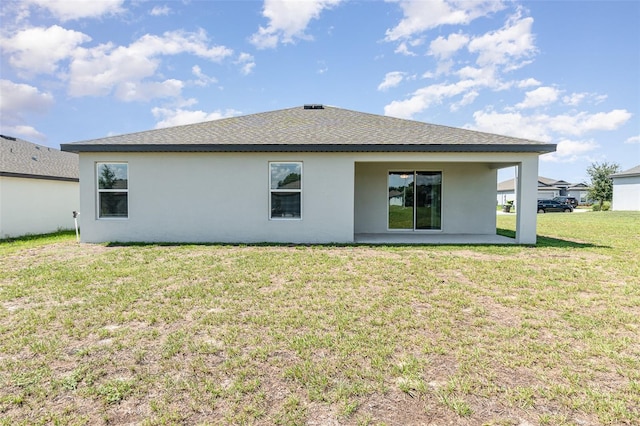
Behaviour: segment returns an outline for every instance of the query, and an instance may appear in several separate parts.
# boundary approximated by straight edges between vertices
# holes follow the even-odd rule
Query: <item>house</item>
[[[10,136],[0,135],[0,238],[18,237],[27,234],[38,234],[54,232],[61,229],[72,229],[74,225],[72,212],[79,210],[79,155],[39,145]]]
[[[363,242],[515,242],[496,234],[495,195],[498,168],[517,166],[521,177],[518,195],[520,203],[515,243],[535,244],[538,155],[556,150],[555,145],[318,105],[305,106],[61,145],[63,150],[80,154],[81,212],[82,242],[120,241],[171,242],[242,242],[342,243]]]
[[[613,189],[612,210],[623,210],[640,211],[640,165],[639,165],[632,168],[616,174],[611,175],[613,182]]]
[[[567,188],[566,195],[572,197],[576,198],[580,204],[586,204],[590,202],[588,196],[589,186],[584,183],[576,183],[578,184],[573,184]]]
[[[538,190],[537,199],[551,199],[557,196],[566,196],[575,197],[579,203],[587,203],[588,186],[584,183],[572,184],[563,180],[559,180],[538,176]],[[497,204],[503,205],[510,201],[514,201],[516,196],[515,185],[515,177],[498,183],[497,190]]]

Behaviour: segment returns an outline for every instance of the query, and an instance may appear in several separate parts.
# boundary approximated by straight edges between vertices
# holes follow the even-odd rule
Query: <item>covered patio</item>
[[[383,162],[379,160],[383,155],[362,154],[357,157],[354,168],[354,242],[369,244],[536,244],[536,180],[538,164],[537,153],[470,152],[466,153],[432,153],[385,153]],[[517,202],[515,239],[496,233],[496,193],[497,171],[505,167],[517,167]]]

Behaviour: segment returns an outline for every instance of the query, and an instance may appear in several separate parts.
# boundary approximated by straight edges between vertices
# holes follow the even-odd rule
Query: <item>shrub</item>
[[[611,202],[607,201],[604,201],[601,208],[599,203],[593,204],[592,207],[592,211],[609,211],[611,207]]]

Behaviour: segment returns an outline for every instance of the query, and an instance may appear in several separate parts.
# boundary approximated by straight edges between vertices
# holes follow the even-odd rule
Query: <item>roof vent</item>
[[[321,104],[305,104],[304,107],[304,109],[324,109],[323,105]]]

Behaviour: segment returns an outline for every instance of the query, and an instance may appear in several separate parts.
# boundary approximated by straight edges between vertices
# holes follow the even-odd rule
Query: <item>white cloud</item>
[[[591,113],[585,112],[581,112],[574,114],[565,114],[556,116],[549,120],[549,125],[551,129],[561,134],[576,135],[581,135],[591,131],[606,131],[615,130],[625,123],[631,118],[632,114],[625,110],[616,109],[609,112]]]
[[[600,147],[595,141],[578,141],[563,139],[557,144],[555,152],[550,153],[540,156],[541,161],[552,162],[574,162],[584,157],[588,153]]]
[[[426,72],[422,76],[432,78],[445,75],[453,75],[459,78],[458,82],[439,83],[422,88],[410,95],[409,99],[394,101],[385,107],[385,114],[409,118],[431,106],[439,104],[450,98],[454,98],[449,108],[454,111],[474,101],[480,96],[482,88],[498,91],[518,86],[522,88],[540,85],[538,81],[532,78],[518,81],[504,81],[503,74],[528,63],[528,59],[536,53],[532,31],[533,18],[522,17],[522,10],[518,9],[516,13],[510,16],[500,29],[475,36],[459,32],[451,34],[446,37],[440,36],[431,42],[429,54],[439,59],[435,68]],[[463,22],[503,8],[505,4],[491,5],[480,2],[457,2],[440,0],[436,2],[402,2],[405,13],[406,26],[404,36],[412,35],[426,28],[453,22]],[[458,70],[452,56],[466,47],[475,58],[475,65],[466,65]],[[418,11],[427,11],[435,7],[434,16],[429,17],[421,16]],[[531,98],[520,106],[533,105],[535,101],[542,102],[542,98]],[[394,38],[390,36],[394,32],[387,32],[388,40]],[[408,16],[414,17],[415,22],[410,20]],[[442,14],[437,14],[440,7]],[[529,96],[536,96],[535,92]]]
[[[31,15],[30,6],[28,3],[16,1],[3,1],[0,5],[0,18],[2,25],[1,31],[5,32],[10,29],[23,28],[25,22],[28,22]]]
[[[234,63],[240,66],[241,73],[244,75],[248,75],[252,72],[256,65],[254,58],[252,55],[243,52],[239,55],[237,60]]]
[[[125,0],[110,0],[86,1],[51,0],[26,0],[26,3],[38,6],[46,9],[57,18],[63,21],[74,20],[84,18],[98,18],[105,15],[117,14],[123,12],[122,6]]]
[[[22,125],[10,126],[0,125],[1,130],[2,134],[16,137],[20,137],[26,140],[32,141],[36,140],[40,141],[44,141],[47,137],[32,126]]]
[[[231,55],[233,51],[223,46],[217,46],[209,47],[207,33],[202,29],[197,32],[176,31],[166,32],[161,36],[146,34],[127,48],[133,53],[140,54],[145,56],[164,55],[173,55],[177,54],[188,53],[213,61],[220,61],[226,57]]]
[[[384,107],[385,115],[401,118],[412,118],[414,114],[418,113],[435,104],[439,104],[445,99],[458,96],[469,90],[477,84],[471,80],[464,80],[453,84],[435,84],[415,91],[409,99],[401,101],[394,101]]]
[[[471,127],[475,130],[523,138],[540,141],[549,142],[552,138],[548,130],[547,124],[549,119],[549,116],[536,115],[524,116],[520,113],[516,112],[500,113],[493,111],[478,111],[473,114],[475,124]]]
[[[13,83],[15,82],[3,79],[0,82],[0,125],[3,134],[22,136],[29,139],[43,139],[43,135],[34,128],[25,124],[28,120],[29,113],[45,113],[50,109],[54,102],[52,94],[41,92],[38,88],[25,84]]]
[[[614,110],[606,113],[596,113],[580,112],[572,114],[560,114],[555,116],[543,114],[524,115],[518,112],[501,113],[493,111],[477,111],[474,115],[475,124],[473,128],[477,130],[542,141],[552,141],[554,137],[573,136],[580,136],[592,131],[613,130],[617,129],[630,119],[631,114],[625,110]]]
[[[48,28],[33,28],[20,31],[10,38],[0,38],[0,45],[9,57],[9,63],[23,76],[41,73],[57,74],[60,78],[68,80],[68,93],[73,97],[88,96],[102,96],[115,93],[116,97],[124,101],[147,100],[157,97],[179,96],[183,84],[174,79],[165,79],[161,81],[152,81],[160,65],[162,56],[188,53],[217,63],[234,52],[224,46],[210,46],[206,31],[191,32],[177,31],[164,33],[161,36],[146,34],[128,46],[115,46],[109,43],[87,48],[80,45],[91,40],[89,36],[77,31],[68,30],[58,26],[53,26]],[[251,55],[241,54],[241,59],[244,73],[250,72],[253,66]]]
[[[53,98],[51,94],[41,92],[35,87],[25,84],[16,83],[3,79],[0,82],[0,108],[3,118],[11,115],[13,110],[18,111],[46,112],[53,103]]]
[[[158,122],[157,122],[155,127],[156,129],[196,123],[215,120],[239,115],[241,112],[231,109],[229,109],[223,112],[221,111],[216,111],[208,113],[200,110],[196,111],[185,110],[180,108],[176,109],[161,108],[157,107],[152,109],[152,113]]]
[[[632,137],[626,139],[624,143],[629,144],[640,144],[640,135]]]
[[[412,52],[408,47],[406,42],[401,42],[395,50],[394,53],[403,54],[401,55],[410,56],[417,56],[416,53]]]
[[[403,11],[404,17],[397,26],[386,31],[386,41],[395,41],[410,38],[427,30],[443,25],[465,25],[477,18],[488,15],[504,8],[503,1],[489,0],[461,1],[453,0],[433,0],[429,1],[417,0],[391,0],[398,3]]]
[[[406,74],[406,73],[398,71],[388,72],[385,76],[384,81],[376,88],[380,91],[384,91],[390,88],[397,87],[403,80]]]
[[[115,89],[117,97],[122,100],[146,100],[156,97],[179,96],[177,80],[167,80],[163,82],[144,81],[155,75],[160,64],[160,57],[164,55],[172,55],[187,53],[213,61],[219,61],[233,53],[231,49],[221,46],[209,47],[206,33],[202,30],[195,33],[179,31],[165,33],[161,36],[147,34],[127,47],[121,46],[115,47],[111,44],[104,44],[91,49],[77,48],[70,66],[69,85],[69,94],[73,96],[101,96],[109,94]],[[157,96],[153,96],[156,89]],[[130,89],[135,86],[135,91]]]
[[[570,106],[577,106],[585,102],[589,101],[593,104],[598,104],[605,100],[608,97],[605,95],[600,95],[592,93],[583,92],[579,93],[573,93],[562,98],[562,101],[566,104]]]
[[[394,53],[398,53],[407,56],[417,56],[417,54],[409,49],[414,48],[421,46],[425,42],[424,38],[417,38],[412,40],[406,41],[402,41],[395,50]]]
[[[543,87],[539,87],[531,91],[525,93],[525,98],[523,102],[516,104],[516,107],[521,109],[532,108],[548,105],[556,102],[559,97],[560,91],[552,87],[544,86]]]
[[[196,76],[198,78],[195,82],[196,85],[201,87],[205,87],[212,83],[217,83],[217,79],[215,77],[211,77],[204,74],[201,69],[198,65],[196,65],[192,67],[192,74]]]
[[[496,69],[492,67],[476,68],[467,66],[456,72],[457,76],[463,80],[473,80],[476,87],[489,87],[498,90],[503,89],[505,84],[501,82],[496,74],[497,73]]]
[[[465,94],[464,95],[460,101],[455,103],[451,104],[450,109],[450,111],[454,112],[460,109],[461,107],[466,106],[472,104],[479,95],[478,91],[473,90]]]
[[[321,13],[326,9],[330,9],[338,4],[343,0],[307,0],[303,1],[287,0],[264,0],[263,16],[270,20],[267,27],[259,27],[258,31],[250,37],[250,42],[260,49],[271,48],[277,47],[278,43],[293,43],[295,39],[308,39],[312,38],[304,33],[311,19],[318,19]]]
[[[569,95],[563,97],[563,102],[568,105],[573,106],[577,106],[580,104],[587,98],[588,94],[589,93],[573,93]]]
[[[529,79],[518,81],[516,84],[518,88],[526,88],[536,86],[540,86],[542,83],[537,80],[533,78],[527,78]]]
[[[43,73],[53,73],[57,71],[59,62],[70,57],[78,46],[91,40],[89,36],[80,32],[65,29],[59,26],[55,25],[48,28],[37,27],[23,30],[18,32],[11,38],[0,38],[0,45],[9,57],[9,63],[23,74],[28,76]]]
[[[459,33],[449,34],[447,38],[440,36],[431,42],[430,45],[429,54],[437,57],[441,59],[445,59],[451,57],[456,52],[465,46],[466,46],[469,41],[469,36]]]
[[[115,94],[117,98],[123,101],[148,101],[155,98],[170,98],[180,96],[182,89],[184,86],[183,82],[175,79],[170,79],[162,82],[125,82],[119,85],[118,86]]]
[[[468,48],[469,52],[479,54],[476,63],[481,67],[503,65],[513,69],[517,66],[516,62],[529,57],[536,53],[532,31],[533,18],[529,17],[522,18],[518,12],[517,14],[511,17],[504,27],[499,30],[489,32],[481,36],[473,38],[469,43]]]
[[[149,13],[150,15],[155,16],[167,16],[170,14],[171,10],[168,6],[164,5],[165,6],[154,6],[150,12]]]

